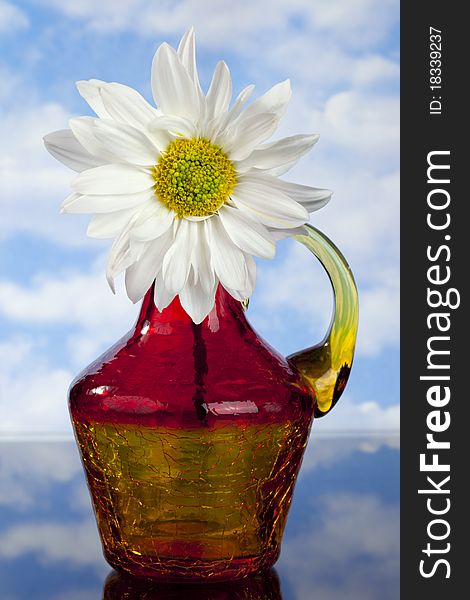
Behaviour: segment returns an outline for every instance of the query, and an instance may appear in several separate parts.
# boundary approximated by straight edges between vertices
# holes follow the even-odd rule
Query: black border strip
[[[401,480],[401,597],[405,600],[455,598],[465,595],[468,568],[466,532],[470,530],[466,509],[470,504],[468,467],[465,463],[470,459],[470,424],[466,418],[470,398],[466,383],[470,378],[469,343],[470,329],[467,311],[470,231],[466,218],[470,202],[463,184],[470,166],[466,164],[469,151],[463,148],[463,141],[469,131],[466,89],[468,78],[468,24],[461,13],[461,3],[430,1],[423,3],[403,2],[401,8],[401,370],[401,435],[402,439]],[[450,288],[450,305],[460,303],[459,308],[431,307],[427,295],[428,288],[440,291],[444,297]],[[426,455],[422,462],[429,464],[434,460],[450,467],[449,471],[424,471],[420,466],[420,454]],[[433,439],[450,443],[450,448],[428,449],[426,434],[434,434]],[[440,56],[430,44],[439,38],[430,39],[430,26],[440,31]],[[450,165],[450,169],[431,169],[428,182],[428,162]],[[430,89],[438,80],[429,81],[431,76],[441,76],[441,88]],[[427,202],[445,205],[449,196],[449,205],[441,210],[431,208]],[[449,354],[429,354],[428,342],[433,350],[446,350]],[[429,278],[443,280],[449,275],[447,283],[431,283]],[[429,317],[433,313],[447,314],[448,318]],[[449,387],[450,399],[445,403],[445,387]],[[439,304],[439,295],[433,294],[431,302]],[[438,321],[443,329],[449,325],[448,331],[438,331]],[[432,228],[445,224],[450,219],[448,226],[442,229]],[[440,68],[441,72],[430,73],[430,68]],[[437,376],[450,379],[419,379]],[[431,514],[430,510],[445,511],[441,514]],[[442,62],[430,64],[433,58]],[[427,391],[435,385],[434,393]]]

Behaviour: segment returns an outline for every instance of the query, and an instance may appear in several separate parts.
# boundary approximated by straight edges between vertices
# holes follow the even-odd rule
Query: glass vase
[[[154,304],[152,288],[145,297],[135,327],[75,379],[69,393],[70,413],[87,478],[106,560],[112,567],[136,575],[170,581],[235,580],[270,568],[277,560],[296,479],[314,416],[324,416],[338,399],[346,383],[352,361],[357,323],[357,297],[353,278],[343,256],[324,235],[309,226],[307,234],[297,238],[322,261],[332,280],[336,303],[335,314],[329,332],[320,344],[285,358],[260,337],[248,322],[244,306],[219,286],[214,309],[201,324],[195,325],[177,300],[160,313]]]

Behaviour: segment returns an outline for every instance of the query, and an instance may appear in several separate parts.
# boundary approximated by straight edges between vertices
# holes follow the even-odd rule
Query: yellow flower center
[[[219,147],[202,138],[187,139],[183,138],[178,138],[170,143],[153,169],[153,175],[156,181],[155,192],[158,198],[179,217],[198,216],[206,216],[215,212],[224,204],[233,190],[236,183],[236,173],[232,163]]]

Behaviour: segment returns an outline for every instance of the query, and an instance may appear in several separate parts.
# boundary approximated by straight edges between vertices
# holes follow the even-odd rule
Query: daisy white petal
[[[116,161],[116,156],[112,151],[104,147],[95,137],[95,124],[98,119],[91,117],[81,117],[77,118],[73,118],[69,120],[69,125],[74,135],[82,146],[90,153],[107,163]]]
[[[191,262],[193,267],[195,282],[199,283],[206,292],[209,294],[215,285],[215,274],[211,262],[211,255],[206,232],[208,225],[202,222],[195,227],[196,237],[191,258]]]
[[[247,270],[247,285],[245,290],[246,292],[246,298],[250,298],[253,293],[256,283],[257,272],[257,268],[256,263],[253,257],[249,254],[245,253],[246,266]]]
[[[237,161],[242,160],[248,156],[259,143],[271,136],[278,126],[278,120],[275,114],[271,113],[264,113],[259,115],[255,115],[243,120],[243,124],[237,125],[237,129],[231,130],[227,130],[217,141],[228,155],[231,160]]]
[[[273,115],[278,121],[284,113],[291,96],[290,80],[285,80],[284,82],[278,83],[262,96],[253,102],[245,111],[240,113],[235,119],[233,116],[227,118],[223,125],[228,131],[243,134],[248,124],[256,121],[256,118],[261,118],[267,113]],[[233,156],[233,160],[241,160],[249,155],[246,152],[243,157]],[[270,134],[258,140],[258,143],[263,141],[272,134],[276,127],[274,127]],[[219,135],[224,136],[223,129],[221,126]]]
[[[240,211],[244,212],[250,217],[269,227],[290,228],[296,227],[308,221],[308,212],[299,205],[301,210],[297,209],[292,205],[293,201],[286,196],[279,194],[275,195],[263,196],[259,193],[259,190],[243,191],[243,197],[231,196]]]
[[[180,42],[177,52],[179,58],[195,85],[197,89],[202,95],[202,91],[200,86],[197,69],[196,58],[195,36],[193,27],[184,34]]]
[[[136,208],[151,200],[155,200],[153,190],[147,190],[131,194],[110,194],[90,195],[72,194],[63,201],[62,206],[63,212],[80,214],[83,213],[111,213],[130,208]]]
[[[271,234],[276,241],[278,241],[298,235],[307,235],[308,233],[305,227],[299,225],[299,227],[287,229],[269,228]]]
[[[200,112],[199,116],[199,120],[204,119],[206,112],[206,100],[201,87],[197,69],[195,35],[193,27],[184,34],[177,49],[177,54],[184,68],[185,68],[194,84],[199,101],[199,108]]]
[[[221,120],[219,125],[221,130],[229,126],[236,120],[243,110],[246,103],[251,96],[255,88],[254,84],[250,84],[243,89],[238,96],[235,101],[232,107],[228,112]]]
[[[163,259],[171,244],[173,239],[173,233],[171,228],[158,238],[146,244],[145,245],[145,251],[141,253],[140,258],[126,270],[125,283],[128,296],[134,303],[141,299],[145,294],[161,269]]]
[[[284,174],[297,164],[297,159],[295,159],[281,166],[268,169],[265,169],[264,172],[275,176],[280,176]]]
[[[160,153],[158,149],[143,132],[130,125],[101,119],[96,121],[94,131],[95,138],[105,147],[111,149],[118,158],[128,163],[143,166],[153,166],[157,161]]]
[[[246,286],[242,289],[237,290],[235,289],[225,288],[233,297],[241,302],[245,301],[250,298],[254,290],[255,285],[256,281],[257,270],[255,261],[251,255],[245,253],[246,266],[247,270],[247,275]]]
[[[264,172],[251,171],[248,175],[249,180],[259,182],[281,191],[294,200],[306,208],[307,212],[313,212],[320,209],[328,203],[332,194],[331,190],[312,187],[284,181]]]
[[[129,232],[132,228],[137,217],[134,216],[123,229],[119,235],[115,239],[111,248],[108,258],[106,270],[106,278],[111,289],[115,294],[114,278],[123,271],[133,264],[138,257],[138,247],[136,246],[131,247],[129,236]]]
[[[282,117],[291,98],[292,92],[289,78],[275,85],[263,95],[253,102],[240,117],[240,121],[253,115],[258,115],[266,112],[275,113],[278,118]]]
[[[152,66],[152,89],[155,101],[164,114],[185,117],[196,121],[200,113],[200,106],[198,94],[194,83],[186,70],[181,63],[175,50],[165,43],[158,48],[155,55]]]
[[[130,165],[125,165],[107,164],[109,165],[100,166],[83,172],[73,179],[72,184],[72,188],[77,192],[85,195],[89,194],[96,195],[125,194],[131,194],[147,190],[151,188],[155,185],[155,181],[149,173]]]
[[[249,218],[246,214],[235,208],[225,205],[219,211],[220,219],[225,229],[234,243],[242,250],[247,253],[259,256],[265,258],[273,258],[275,254],[275,244],[273,239],[268,230],[260,223]]]
[[[71,130],[67,129],[54,132],[49,134],[44,137],[44,142],[47,149],[55,158],[73,170],[78,172],[104,164],[103,160],[89,153],[78,141]]]
[[[242,111],[244,106],[248,100],[255,88],[255,85],[249,85],[242,90],[236,99],[232,107],[228,112],[220,114],[212,120],[205,124],[203,128],[204,134],[209,139],[215,143],[227,128],[230,128],[231,124],[236,121],[236,119]]]
[[[171,116],[163,115],[153,120],[149,125],[149,129],[152,134],[155,133],[161,137],[163,148],[171,141],[173,135],[186,137],[190,138],[195,136],[197,132],[197,129],[194,123],[190,120],[183,117]],[[160,138],[157,136],[157,145]]]
[[[145,126],[149,121],[158,116],[159,111],[153,107],[134,89],[119,83],[110,83],[99,80],[94,79],[87,81],[78,81],[76,85],[80,93],[94,111],[100,118],[107,119],[112,119],[118,122],[128,124],[135,126]]]
[[[164,284],[163,278],[160,272],[157,276],[154,291],[154,301],[159,311],[163,311],[173,300],[177,294],[171,292],[167,290]]]
[[[80,94],[89,105],[98,117],[103,118],[112,118],[111,116],[105,107],[100,92],[102,86],[106,85],[106,82],[96,79],[89,80],[83,80],[76,82],[76,86]]]
[[[314,212],[324,207],[330,201],[332,194],[330,190],[305,186],[300,186],[306,188],[305,196],[302,199],[303,192],[299,193],[298,188],[294,189],[290,186],[294,186],[297,184],[290,184],[285,190],[286,194],[301,204],[310,213]]]
[[[297,162],[298,159],[310,150],[319,139],[319,135],[295,135],[258,147],[245,159],[237,163],[236,167],[238,171],[244,171],[253,167],[260,169],[269,169]]]
[[[136,90],[127,86],[117,83],[108,83],[101,88],[100,91],[103,104],[111,118],[118,122],[130,125],[139,128],[145,128],[149,122],[159,115],[159,111],[148,103]]]
[[[324,207],[328,203],[333,193],[327,189],[316,188],[283,181],[277,179],[276,183],[276,187],[284,192],[288,196],[304,206],[309,213],[316,211]]]
[[[229,70],[225,62],[223,61],[219,61],[216,66],[212,80],[206,97],[207,106],[206,119],[212,119],[227,111],[232,95],[232,82]]]
[[[60,206],[60,213],[62,213],[75,212],[72,210],[68,211],[68,207],[71,206],[73,207],[74,203],[79,200],[80,197],[81,199],[81,195],[74,192],[73,192],[67,196],[62,202]],[[86,212],[90,212],[88,211],[83,211]],[[89,211],[92,212],[94,211]]]
[[[164,205],[155,198],[154,205],[144,221],[132,229],[132,238],[141,241],[150,241],[159,237],[171,227],[175,218],[175,214],[164,206]]]
[[[126,209],[112,213],[97,214],[92,217],[87,229],[87,236],[98,239],[107,239],[116,237],[128,223],[135,213],[135,209]]]
[[[184,218],[188,220],[190,221],[197,222],[204,221],[212,217],[214,215],[212,214],[204,216],[188,216]]]
[[[172,245],[167,252],[163,260],[162,273],[165,285],[168,291],[172,292],[179,293],[186,283],[191,265],[191,259],[193,243],[196,232],[195,227],[197,224],[182,219],[178,222],[175,221],[175,239]]]
[[[211,253],[212,265],[221,283],[226,287],[233,289],[244,289],[247,277],[246,264],[244,253],[231,240],[220,221],[217,219],[210,219],[207,223],[209,242]]]
[[[239,179],[239,183],[236,187],[232,195],[232,199],[237,207],[243,212],[267,226],[285,228],[296,227],[308,221],[308,213],[305,208],[281,191],[258,181],[250,181],[249,176],[245,176]]]
[[[190,279],[181,291],[179,295],[181,304],[184,309],[192,319],[195,324],[198,324],[202,322],[212,309],[214,305],[216,289],[215,286],[209,293],[204,289],[200,283],[195,283]]]

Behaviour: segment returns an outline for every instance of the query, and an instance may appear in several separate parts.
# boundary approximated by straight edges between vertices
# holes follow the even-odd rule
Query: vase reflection
[[[188,599],[195,600],[282,600],[279,578],[275,570],[271,570],[240,580],[204,584],[198,583],[194,584],[164,583],[148,579],[137,578],[126,573],[114,571],[110,572],[105,581],[102,600],[184,600]]]

